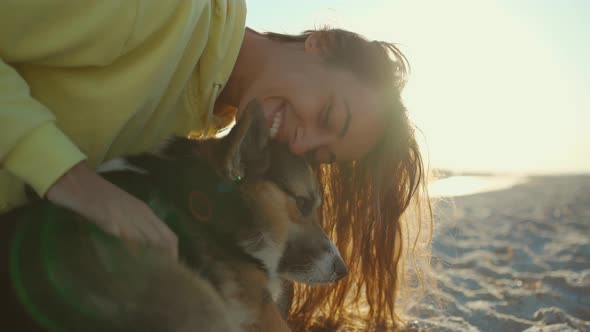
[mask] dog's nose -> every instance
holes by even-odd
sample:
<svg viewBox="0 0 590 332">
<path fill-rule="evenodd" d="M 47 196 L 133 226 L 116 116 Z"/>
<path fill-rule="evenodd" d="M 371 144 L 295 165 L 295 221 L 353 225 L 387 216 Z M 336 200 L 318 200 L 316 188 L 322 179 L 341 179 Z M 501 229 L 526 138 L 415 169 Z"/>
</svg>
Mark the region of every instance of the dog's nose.
<svg viewBox="0 0 590 332">
<path fill-rule="evenodd" d="M 348 270 L 344 262 L 340 258 L 336 258 L 334 261 L 333 267 L 335 274 L 336 277 L 334 281 L 338 281 L 344 277 L 348 274 Z"/>
</svg>

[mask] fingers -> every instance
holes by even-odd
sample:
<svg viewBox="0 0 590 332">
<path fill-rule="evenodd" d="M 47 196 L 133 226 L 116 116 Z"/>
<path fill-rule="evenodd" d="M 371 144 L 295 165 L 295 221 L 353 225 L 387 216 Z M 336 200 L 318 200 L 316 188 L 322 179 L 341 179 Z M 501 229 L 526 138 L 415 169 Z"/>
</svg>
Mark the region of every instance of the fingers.
<svg viewBox="0 0 590 332">
<path fill-rule="evenodd" d="M 101 209 L 92 209 L 85 216 L 105 231 L 125 241 L 129 250 L 133 252 L 140 252 L 143 245 L 148 245 L 158 249 L 174 259 L 178 259 L 178 241 L 176 236 L 163 221 L 159 219 L 146 203 L 117 188 L 111 192 L 110 199 L 104 199 Z"/>
<path fill-rule="evenodd" d="M 165 253 L 174 258 L 178 258 L 178 241 L 176 236 L 163 221 L 159 219 L 147 204 L 102 178 L 85 162 L 81 162 L 64 174 L 50 189 L 47 194 L 47 198 L 53 203 L 70 209 L 77 212 L 106 232 L 123 239 L 130 240 L 126 242 L 145 243 L 163 249 Z"/>
<path fill-rule="evenodd" d="M 170 230 L 168 226 L 154 214 L 152 210 L 146 205 L 143 202 L 139 201 L 134 213 L 126 218 L 129 219 L 121 221 L 124 228 L 122 231 L 120 237 L 128 240 L 141 242 L 160 249 L 166 254 L 175 259 L 178 259 L 178 240 L 176 234 Z"/>
<path fill-rule="evenodd" d="M 170 230 L 168 226 L 162 221 L 147 207 L 145 207 L 149 210 L 148 213 L 150 217 L 146 219 L 146 228 L 149 226 L 149 229 L 141 228 L 144 232 L 143 234 L 148 236 L 151 242 L 164 250 L 173 258 L 176 259 L 178 258 L 178 240 L 176 234 Z"/>
</svg>

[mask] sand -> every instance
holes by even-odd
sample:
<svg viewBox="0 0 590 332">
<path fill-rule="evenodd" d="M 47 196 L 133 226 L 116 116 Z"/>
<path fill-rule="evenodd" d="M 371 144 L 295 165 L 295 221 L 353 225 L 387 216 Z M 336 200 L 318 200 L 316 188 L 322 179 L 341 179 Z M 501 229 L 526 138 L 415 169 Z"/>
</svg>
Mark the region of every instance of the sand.
<svg viewBox="0 0 590 332">
<path fill-rule="evenodd" d="M 590 176 L 555 176 L 551 177 L 532 177 L 508 189 L 456 197 L 440 202 L 436 215 L 437 223 L 433 248 L 433 268 L 439 282 L 442 305 L 438 305 L 428 297 L 411 311 L 415 318 L 407 330 L 465 331 L 590 331 Z"/>
</svg>

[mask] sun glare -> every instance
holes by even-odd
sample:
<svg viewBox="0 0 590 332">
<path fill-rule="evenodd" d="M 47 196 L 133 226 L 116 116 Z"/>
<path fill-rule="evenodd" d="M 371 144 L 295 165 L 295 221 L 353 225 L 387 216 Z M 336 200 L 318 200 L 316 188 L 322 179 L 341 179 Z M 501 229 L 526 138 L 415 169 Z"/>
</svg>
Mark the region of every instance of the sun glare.
<svg viewBox="0 0 590 332">
<path fill-rule="evenodd" d="M 486 176 L 454 176 L 436 181 L 429 186 L 429 192 L 434 197 L 441 197 L 462 196 L 511 188 L 516 185 L 525 182 L 527 178 L 519 177 L 508 177 Z"/>
<path fill-rule="evenodd" d="M 579 67 L 588 65 L 571 62 L 567 55 L 577 51 L 573 49 L 564 49 L 550 32 L 558 27 L 548 27 L 541 23 L 547 21 L 564 23 L 547 11 L 517 10 L 518 5 L 507 1 L 477 1 L 457 0 L 424 2 L 420 1 L 402 2 L 386 0 L 368 0 L 364 3 L 327 0 L 321 4 L 314 3 L 292 5 L 294 19 L 280 21 L 274 16 L 252 18 L 258 22 L 269 22 L 261 25 L 262 29 L 291 33 L 326 24 L 359 32 L 371 39 L 396 42 L 408 57 L 412 71 L 404 95 L 412 119 L 425 135 L 431 167 L 463 170 L 528 173 L 590 172 L 590 132 L 586 127 L 590 120 L 590 95 L 587 90 L 590 83 Z"/>
</svg>

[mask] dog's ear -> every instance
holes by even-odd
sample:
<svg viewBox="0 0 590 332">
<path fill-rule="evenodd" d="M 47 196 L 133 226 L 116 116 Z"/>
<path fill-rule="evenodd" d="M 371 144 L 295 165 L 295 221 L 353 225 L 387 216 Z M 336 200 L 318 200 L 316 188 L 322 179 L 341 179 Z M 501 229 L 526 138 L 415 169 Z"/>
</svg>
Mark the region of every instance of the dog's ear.
<svg viewBox="0 0 590 332">
<path fill-rule="evenodd" d="M 240 112 L 240 116 L 231 132 L 222 140 L 224 146 L 221 172 L 223 176 L 232 180 L 237 180 L 241 178 L 261 175 L 265 173 L 270 166 L 270 154 L 269 147 L 270 133 L 260 103 L 254 99 Z"/>
</svg>

